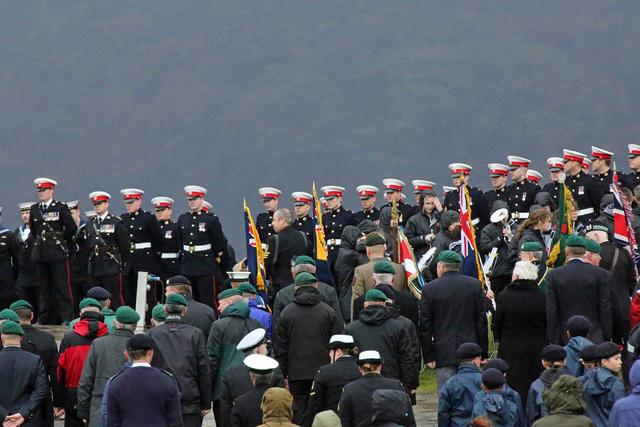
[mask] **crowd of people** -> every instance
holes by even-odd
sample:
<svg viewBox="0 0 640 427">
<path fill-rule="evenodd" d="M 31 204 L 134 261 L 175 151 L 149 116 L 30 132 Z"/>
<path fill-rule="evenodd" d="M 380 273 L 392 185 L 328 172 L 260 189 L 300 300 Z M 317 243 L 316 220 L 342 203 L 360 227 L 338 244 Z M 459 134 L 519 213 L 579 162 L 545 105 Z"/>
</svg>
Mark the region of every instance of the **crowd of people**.
<svg viewBox="0 0 640 427">
<path fill-rule="evenodd" d="M 164 196 L 151 199 L 155 214 L 142 210 L 143 191 L 132 187 L 121 191 L 128 212 L 118 217 L 110 212 L 111 194 L 96 190 L 88 196 L 95 209 L 81 217 L 77 202 L 63 203 L 52 198 L 58 182 L 45 177 L 34 180 L 40 202 L 20 204 L 23 223 L 15 232 L 0 229 L 0 322 L 4 349 L 0 353 L 0 370 L 11 374 L 10 386 L 0 394 L 0 417 L 5 425 L 50 425 L 61 416 L 67 426 L 126 426 L 199 425 L 211 409 L 218 426 L 370 426 L 417 425 L 413 412 L 422 369 L 433 369 L 438 387 L 438 426 L 636 425 L 640 408 L 640 368 L 635 362 L 640 352 L 640 307 L 633 255 L 615 243 L 613 184 L 630 207 L 632 235 L 639 234 L 640 146 L 629 145 L 629 175 L 614 174 L 611 168 L 613 153 L 593 146 L 591 157 L 569 149 L 547 161 L 551 182 L 541 187 L 542 174 L 530 169 L 529 159 L 509 155 L 508 164 L 492 163 L 487 166 L 493 189 L 484 192 L 470 185 L 471 166 L 461 163 L 449 164 L 453 184 L 440 199 L 431 180 L 412 181 L 416 205 L 405 202 L 402 180 L 383 179 L 385 205 L 376 208 L 378 188 L 368 184 L 356 188 L 363 209 L 355 214 L 342 207 L 344 187 L 322 186 L 322 221 L 329 258 L 326 265 L 316 258 L 316 218 L 312 217 L 313 195 L 303 192 L 292 193 L 293 210 L 279 207 L 281 191 L 268 186 L 258 190 L 266 211 L 255 217 L 255 232 L 263 245 L 267 284 L 264 290 L 252 283 L 246 257 L 238 262 L 202 186 L 185 186 L 189 211 L 172 220 L 174 200 Z M 462 273 L 460 189 L 467 188 L 476 244 L 484 265 L 485 281 Z M 571 235 L 565 240 L 564 266 L 547 265 L 557 234 L 563 184 L 570 193 Z M 418 293 L 398 258 L 396 230 L 404 232 L 417 260 L 423 285 Z M 137 313 L 138 278 L 142 272 L 150 275 L 145 287 L 148 310 Z M 37 327 L 43 324 L 61 324 L 69 327 L 58 347 L 53 336 Z M 143 324 L 147 332 L 134 333 Z"/>
</svg>

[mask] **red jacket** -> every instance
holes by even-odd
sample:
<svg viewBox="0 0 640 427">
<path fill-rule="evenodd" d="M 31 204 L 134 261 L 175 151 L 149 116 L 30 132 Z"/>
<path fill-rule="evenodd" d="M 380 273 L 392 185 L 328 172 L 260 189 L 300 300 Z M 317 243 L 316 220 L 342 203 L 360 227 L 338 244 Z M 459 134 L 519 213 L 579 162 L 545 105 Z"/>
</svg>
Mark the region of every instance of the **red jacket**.
<svg viewBox="0 0 640 427">
<path fill-rule="evenodd" d="M 59 383 L 63 385 L 66 389 L 77 388 L 85 360 L 89 352 L 91 344 L 94 339 L 108 334 L 108 327 L 99 319 L 101 315 L 97 313 L 90 312 L 86 312 L 81 315 L 81 320 L 74 325 L 72 331 L 65 333 L 60 344 L 60 354 L 57 369 L 57 375 Z"/>
</svg>

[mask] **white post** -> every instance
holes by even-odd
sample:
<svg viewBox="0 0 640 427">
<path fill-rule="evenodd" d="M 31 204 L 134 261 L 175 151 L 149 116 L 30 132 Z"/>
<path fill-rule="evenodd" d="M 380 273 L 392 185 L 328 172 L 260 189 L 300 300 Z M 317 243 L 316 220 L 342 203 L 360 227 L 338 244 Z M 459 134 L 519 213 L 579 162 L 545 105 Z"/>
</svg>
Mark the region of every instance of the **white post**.
<svg viewBox="0 0 640 427">
<path fill-rule="evenodd" d="M 135 309 L 138 313 L 140 315 L 141 319 L 136 328 L 136 333 L 142 333 L 144 329 L 146 311 L 147 307 L 146 308 L 147 300 L 146 302 L 148 274 L 147 272 L 138 272 L 136 294 L 136 302 Z"/>
</svg>

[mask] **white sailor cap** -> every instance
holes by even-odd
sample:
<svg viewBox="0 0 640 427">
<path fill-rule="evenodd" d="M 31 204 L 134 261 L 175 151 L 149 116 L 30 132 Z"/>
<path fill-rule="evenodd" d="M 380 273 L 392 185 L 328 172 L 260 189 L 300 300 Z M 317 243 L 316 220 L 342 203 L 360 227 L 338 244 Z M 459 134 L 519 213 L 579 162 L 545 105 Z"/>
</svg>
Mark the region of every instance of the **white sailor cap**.
<svg viewBox="0 0 640 427">
<path fill-rule="evenodd" d="M 640 145 L 634 144 L 628 144 L 628 157 L 630 158 L 638 156 L 640 156 Z"/>
<path fill-rule="evenodd" d="M 263 187 L 258 189 L 258 192 L 262 200 L 263 199 L 278 199 L 282 192 L 279 190 L 275 188 L 271 187 Z"/>
<path fill-rule="evenodd" d="M 162 196 L 158 196 L 160 197 L 155 197 L 151 199 L 151 202 L 153 206 L 157 209 L 158 208 L 171 208 L 174 202 L 173 198 Z"/>
<path fill-rule="evenodd" d="M 612 159 L 614 153 L 600 148 L 598 147 L 593 146 L 591 147 L 592 151 L 592 156 L 591 156 L 593 160 L 597 159 L 608 160 Z"/>
<path fill-rule="evenodd" d="M 110 200 L 111 196 L 109 193 L 102 191 L 94 191 L 89 194 L 89 197 L 92 203 L 95 205 L 102 202 Z"/>
<path fill-rule="evenodd" d="M 20 211 L 29 211 L 34 202 L 23 202 L 18 204 L 18 207 Z"/>
<path fill-rule="evenodd" d="M 34 185 L 35 185 L 37 189 L 49 189 L 54 188 L 58 183 L 54 180 L 49 178 L 39 177 L 41 178 L 36 178 L 34 181 Z"/>
<path fill-rule="evenodd" d="M 304 192 L 293 192 L 291 195 L 293 202 L 294 206 L 301 206 L 306 204 L 309 205 L 312 203 L 313 197 L 311 194 Z"/>
<path fill-rule="evenodd" d="M 204 198 L 204 197 L 207 193 L 207 189 L 201 186 L 195 185 L 188 185 L 184 187 L 184 191 L 187 197 L 187 198 L 192 197 L 197 197 Z"/>
<path fill-rule="evenodd" d="M 403 193 L 400 194 L 401 200 L 405 200 L 406 199 L 406 195 Z"/>
<path fill-rule="evenodd" d="M 266 341 L 266 330 L 262 328 L 258 328 L 246 334 L 240 341 L 235 348 L 239 351 L 247 351 L 253 349 L 257 347 Z"/>
<path fill-rule="evenodd" d="M 442 186 L 443 191 L 444 195 L 448 194 L 449 192 L 457 190 L 457 188 L 456 187 L 448 186 Z"/>
<path fill-rule="evenodd" d="M 79 208 L 78 207 L 79 200 L 74 200 L 72 201 L 66 202 L 67 207 L 71 210 Z"/>
<path fill-rule="evenodd" d="M 205 200 L 202 202 L 202 206 L 201 209 L 206 212 L 208 212 L 213 209 L 213 205 L 209 202 Z"/>
<path fill-rule="evenodd" d="M 125 188 L 127 189 L 122 189 L 120 192 L 122 195 L 125 202 L 130 201 L 137 200 L 141 199 L 144 192 L 143 190 L 135 188 Z"/>
<path fill-rule="evenodd" d="M 576 161 L 580 163 L 582 163 L 583 159 L 587 156 L 584 154 L 576 151 L 564 149 L 563 152 L 563 159 L 566 161 Z"/>
<path fill-rule="evenodd" d="M 547 159 L 547 165 L 549 169 L 553 171 L 556 170 L 561 170 L 563 169 L 564 159 L 560 157 L 551 157 Z"/>
<path fill-rule="evenodd" d="M 509 155 L 507 158 L 509 162 L 510 167 L 513 168 L 524 167 L 528 167 L 532 161 L 530 160 L 522 157 Z"/>
<path fill-rule="evenodd" d="M 356 187 L 356 190 L 360 199 L 363 200 L 376 196 L 379 190 L 376 186 L 370 185 L 360 185 Z"/>
<path fill-rule="evenodd" d="M 325 186 L 321 188 L 322 193 L 323 192 L 325 199 L 327 198 L 334 197 L 342 197 L 345 190 L 345 188 L 340 186 L 336 186 L 330 185 L 332 186 Z"/>
<path fill-rule="evenodd" d="M 368 351 L 363 351 L 359 353 L 357 364 L 362 364 L 369 363 L 378 364 L 382 363 L 381 357 L 378 351 L 372 350 L 366 350 Z"/>
<path fill-rule="evenodd" d="M 417 180 L 412 180 L 413 192 L 414 194 L 418 194 L 422 192 L 423 191 L 433 190 L 436 184 L 433 182 L 425 180 L 419 180 L 415 179 Z"/>
<path fill-rule="evenodd" d="M 503 164 L 497 163 L 491 163 L 487 165 L 487 166 L 489 170 L 489 174 L 491 177 L 506 176 L 508 175 L 509 170 L 509 166 Z"/>
<path fill-rule="evenodd" d="M 527 171 L 526 179 L 530 181 L 535 183 L 539 183 L 542 179 L 542 174 L 537 171 L 531 169 Z"/>
<path fill-rule="evenodd" d="M 448 166 L 451 176 L 458 177 L 456 176 L 465 175 L 469 175 L 472 169 L 473 168 L 469 165 L 462 163 L 452 163 L 448 165 Z"/>
<path fill-rule="evenodd" d="M 87 219 L 91 219 L 95 218 L 97 214 L 96 213 L 94 210 L 88 210 L 90 211 L 85 211 L 84 213 Z"/>
<path fill-rule="evenodd" d="M 385 188 L 385 193 L 394 192 L 401 192 L 403 188 L 406 184 L 402 181 L 394 178 L 387 178 L 382 181 Z"/>
<path fill-rule="evenodd" d="M 244 358 L 243 363 L 248 367 L 250 371 L 259 374 L 266 374 L 271 372 L 279 366 L 279 363 L 274 359 L 270 357 L 264 355 L 256 354 L 252 354 Z"/>
<path fill-rule="evenodd" d="M 328 348 L 331 349 L 342 349 L 351 348 L 355 347 L 355 342 L 352 335 L 339 334 L 331 336 Z"/>
<path fill-rule="evenodd" d="M 251 274 L 251 272 L 247 271 L 227 271 L 226 273 L 228 274 L 232 281 L 244 281 L 248 280 Z"/>
</svg>

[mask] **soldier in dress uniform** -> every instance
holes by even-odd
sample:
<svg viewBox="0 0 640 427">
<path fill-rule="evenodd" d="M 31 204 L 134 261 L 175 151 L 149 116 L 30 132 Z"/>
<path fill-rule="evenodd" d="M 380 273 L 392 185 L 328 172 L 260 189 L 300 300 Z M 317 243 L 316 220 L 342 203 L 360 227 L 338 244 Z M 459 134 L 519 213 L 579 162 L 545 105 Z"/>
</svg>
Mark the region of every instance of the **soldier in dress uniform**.
<svg viewBox="0 0 640 427">
<path fill-rule="evenodd" d="M 304 192 L 295 192 L 291 194 L 296 218 L 294 224 L 294 228 L 305 233 L 307 238 L 310 243 L 315 241 L 315 232 L 313 220 L 309 214 L 313 197 L 311 194 Z"/>
<path fill-rule="evenodd" d="M 0 224 L 0 309 L 8 308 L 10 304 L 14 301 L 16 296 L 15 291 L 15 283 L 18 273 L 18 251 L 13 232 Z M 1 220 L 2 209 L 0 206 L 0 218 Z"/>
<path fill-rule="evenodd" d="M 627 188 L 633 192 L 636 186 L 640 185 L 640 145 L 632 144 L 628 144 L 628 162 L 631 172 L 624 177 L 622 182 L 623 186 Z"/>
<path fill-rule="evenodd" d="M 152 213 L 141 209 L 144 191 L 136 188 L 127 188 L 120 191 L 123 197 L 127 212 L 122 215 L 121 219 L 128 233 L 130 247 L 123 269 L 123 289 L 125 304 L 131 307 L 136 307 L 136 300 L 138 273 L 145 272 L 159 276 L 161 271 L 160 262 L 160 256 L 162 248 L 163 238 L 159 222 Z M 157 291 L 151 288 L 147 293 L 147 304 L 151 307 L 157 303 L 155 296 Z"/>
<path fill-rule="evenodd" d="M 347 225 L 355 225 L 352 212 L 342 207 L 343 197 L 345 188 L 338 186 L 326 186 L 321 188 L 324 195 L 326 205 L 326 211 L 322 216 L 325 237 L 328 248 L 330 265 L 333 265 L 341 243 L 341 237 L 343 229 Z"/>
<path fill-rule="evenodd" d="M 563 149 L 564 171 L 566 175 L 565 183 L 572 193 L 573 199 L 577 206 L 577 222 L 585 225 L 595 218 L 596 214 L 592 179 L 582 171 L 582 162 L 585 155 L 579 152 Z"/>
<path fill-rule="evenodd" d="M 592 181 L 595 213 L 599 215 L 600 202 L 603 195 L 611 192 L 611 186 L 613 178 L 613 173 L 610 168 L 613 155 L 613 152 L 608 151 L 594 146 L 592 146 L 592 160 L 591 167 L 594 173 L 592 176 Z M 623 179 L 618 173 L 619 180 Z"/>
<path fill-rule="evenodd" d="M 364 220 L 367 219 L 377 224 L 380 216 L 380 210 L 375 206 L 377 198 L 378 188 L 372 185 L 359 185 L 356 189 L 363 209 L 353 214 L 354 218 L 353 222 L 357 225 Z"/>
<path fill-rule="evenodd" d="M 177 223 L 172 220 L 172 208 L 174 201 L 172 198 L 162 196 L 153 198 L 151 201 L 154 207 L 156 217 L 159 222 L 163 237 L 163 241 L 160 258 L 162 269 L 162 273 L 161 277 L 164 284 L 169 277 L 178 276 L 180 267 L 179 258 L 181 245 L 179 228 Z"/>
<path fill-rule="evenodd" d="M 73 302 L 70 286 L 69 263 L 69 250 L 77 227 L 66 204 L 53 199 L 54 192 L 57 182 L 48 178 L 38 178 L 34 180 L 40 202 L 31 206 L 29 227 L 36 238 L 32 253 L 32 260 L 36 262 L 37 274 L 41 292 L 39 321 L 44 324 L 52 324 L 60 322 L 67 324 L 71 321 L 73 314 Z"/>
<path fill-rule="evenodd" d="M 563 172 L 564 166 L 564 159 L 560 157 L 551 157 L 547 159 L 547 166 L 549 170 L 551 182 L 544 185 L 541 191 L 550 194 L 553 199 L 555 206 L 558 206 L 559 185 L 560 187 L 559 178 Z"/>
<path fill-rule="evenodd" d="M 194 298 L 198 301 L 215 308 L 214 301 L 224 282 L 221 266 L 226 264 L 227 240 L 222 230 L 221 223 L 216 215 L 208 213 L 202 211 L 202 206 L 207 190 L 203 187 L 195 185 L 189 185 L 184 188 L 190 211 L 180 215 L 177 222 L 182 246 L 182 252 L 180 262 L 180 274 L 184 275 L 191 281 Z"/>
<path fill-rule="evenodd" d="M 529 214 L 529 209 L 534 203 L 535 195 L 540 191 L 540 187 L 530 182 L 526 179 L 527 171 L 531 161 L 525 158 L 517 156 L 508 156 L 510 171 L 510 176 L 513 182 L 507 188 L 509 209 L 513 220 L 520 223 L 527 219 Z"/>
<path fill-rule="evenodd" d="M 452 210 L 459 213 L 459 202 L 460 198 L 459 187 L 466 184 L 468 187 L 472 218 L 472 222 L 478 232 L 488 221 L 488 209 L 484 204 L 482 198 L 483 192 L 479 189 L 469 185 L 470 174 L 472 170 L 472 166 L 462 163 L 453 163 L 448 165 L 455 189 L 447 193 L 445 197 L 445 206 L 447 210 Z"/>
<path fill-rule="evenodd" d="M 66 203 L 69 208 L 72 217 L 77 227 L 76 231 L 73 238 L 73 243 L 70 248 L 70 276 L 72 296 L 74 301 L 79 301 L 86 297 L 86 293 L 92 286 L 88 268 L 89 262 L 90 250 L 87 239 L 86 221 L 81 217 L 79 209 L 79 202 L 75 200 Z M 74 307 L 74 316 L 79 314 L 77 304 Z"/>
<path fill-rule="evenodd" d="M 36 322 L 40 307 L 39 300 L 39 284 L 37 278 L 36 265 L 31 259 L 32 250 L 35 239 L 34 235 L 29 227 L 29 219 L 30 209 L 34 202 L 25 202 L 18 205 L 20 212 L 22 224 L 14 231 L 14 238 L 18 256 L 18 275 L 15 286 L 18 298 L 28 301 L 33 307 L 33 313 Z"/>
<path fill-rule="evenodd" d="M 402 190 L 406 184 L 400 180 L 392 178 L 383 179 L 384 190 L 388 203 L 382 206 L 381 209 L 385 207 L 391 207 L 393 201 L 396 201 L 399 215 L 398 218 L 398 225 L 402 227 L 406 227 L 406 223 L 410 217 L 419 212 L 416 206 L 406 204 L 402 198 Z"/>
<path fill-rule="evenodd" d="M 130 251 L 129 233 L 120 218 L 109 213 L 110 194 L 102 191 L 95 191 L 90 193 L 89 197 L 96 213 L 95 217 L 87 222 L 85 227 L 87 232 L 87 239 L 90 251 L 89 264 L 89 270 L 93 284 L 106 289 L 111 296 L 111 308 L 115 310 L 124 303 L 122 268 Z"/>
<path fill-rule="evenodd" d="M 424 191 L 429 191 L 433 192 L 436 184 L 433 182 L 425 180 L 412 180 L 413 192 L 415 200 L 416 206 L 420 206 L 420 197 Z"/>
<path fill-rule="evenodd" d="M 528 169 L 527 171 L 526 178 L 529 182 L 533 184 L 539 189 L 541 189 L 540 183 L 542 180 L 542 174 L 536 170 Z"/>
<path fill-rule="evenodd" d="M 261 187 L 258 191 L 264 207 L 265 211 L 258 214 L 256 218 L 255 223 L 263 248 L 263 250 L 267 250 L 267 244 L 270 236 L 276 234 L 272 226 L 273 216 L 274 212 L 278 209 L 278 203 L 281 191 L 275 188 L 269 187 Z"/>
<path fill-rule="evenodd" d="M 492 190 L 485 192 L 482 197 L 483 203 L 489 213 L 490 211 L 491 213 L 493 205 L 496 200 L 504 201 L 506 204 L 508 201 L 508 195 L 506 183 L 509 170 L 509 166 L 498 163 L 491 163 L 487 165 L 492 186 Z"/>
</svg>

